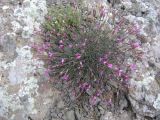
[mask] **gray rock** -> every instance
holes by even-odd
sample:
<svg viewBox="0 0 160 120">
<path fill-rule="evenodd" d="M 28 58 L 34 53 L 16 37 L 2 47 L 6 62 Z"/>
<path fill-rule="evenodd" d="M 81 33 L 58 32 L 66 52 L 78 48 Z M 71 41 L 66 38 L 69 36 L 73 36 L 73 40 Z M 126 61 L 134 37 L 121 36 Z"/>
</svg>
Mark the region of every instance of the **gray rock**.
<svg viewBox="0 0 160 120">
<path fill-rule="evenodd" d="M 1 38 L 0 45 L 0 49 L 3 50 L 1 51 L 5 53 L 5 57 L 8 59 L 13 59 L 17 56 L 16 49 L 16 41 L 15 36 L 14 36 L 10 34 L 11 35 L 5 35 Z"/>
<path fill-rule="evenodd" d="M 37 79 L 33 79 L 32 74 L 33 70 L 32 65 L 34 60 L 27 57 L 18 57 L 18 60 L 12 62 L 17 56 L 16 49 L 24 45 L 28 45 L 30 40 L 36 40 L 32 35 L 33 33 L 34 27 L 38 28 L 38 24 L 42 22 L 46 13 L 46 0 L 25 0 L 25 2 L 21 1 L 22 5 L 18 4 L 18 1 L 14 0 L 1 0 L 0 5 L 0 57 L 1 61 L 0 67 L 1 71 L 5 71 L 7 76 L 9 71 L 9 82 L 6 76 L 4 80 L 0 75 L 0 85 L 4 89 L 0 91 L 0 95 L 2 96 L 0 107 L 0 119 L 15 120 L 22 120 L 25 113 L 24 111 L 26 110 L 27 114 L 34 114 L 35 119 L 39 120 L 43 118 L 44 114 L 47 114 L 44 106 L 48 106 L 47 99 L 52 99 L 45 96 L 56 91 L 51 91 L 51 87 L 42 86 L 48 88 L 48 89 L 42 99 L 36 99 L 38 96 L 38 88 Z M 145 56 L 142 64 L 137 63 L 138 65 L 138 70 L 135 75 L 133 79 L 130 81 L 131 87 L 129 94 L 129 98 L 133 111 L 131 111 L 136 113 L 137 119 L 135 117 L 134 120 L 154 119 L 156 116 L 156 120 L 160 120 L 159 114 L 160 112 L 160 88 L 159 84 L 160 56 L 160 18 L 160 0 L 126 0 L 120 1 L 110 0 L 114 5 L 115 3 L 115 8 L 125 2 L 126 7 L 125 12 L 127 12 L 126 16 L 127 16 L 130 21 L 141 25 L 141 34 L 147 37 L 147 41 L 143 44 L 143 48 Z M 106 111 L 101 108 L 101 114 L 105 114 L 101 118 L 104 120 L 130 120 L 131 116 L 129 111 L 122 110 L 128 105 L 126 100 L 122 98 L 120 101 L 120 108 L 117 110 L 119 114 L 115 114 L 111 112 Z M 65 117 L 65 120 L 75 120 L 75 115 L 74 111 L 68 110 Z M 55 111 L 59 113 L 59 116 L 62 116 L 63 111 L 61 114 L 59 110 L 55 109 L 51 111 L 50 116 L 45 120 L 56 120 L 51 116 L 55 116 Z M 75 111 L 78 118 L 82 120 L 89 120 L 86 118 L 82 117 L 82 113 Z M 64 102 L 60 102 L 57 104 L 60 109 L 64 107 Z M 16 27 L 17 24 L 10 25 L 14 20 L 20 24 L 20 28 Z M 26 40 L 27 42 L 22 44 L 16 41 L 17 37 L 22 41 Z M 41 104 L 41 109 L 36 110 L 34 106 L 38 104 Z M 54 0 L 47 0 L 49 6 L 56 1 Z M 10 93 L 8 91 L 9 88 L 13 88 L 15 90 Z M 155 68 L 148 65 L 149 62 L 154 64 Z M 28 51 L 22 51 L 22 55 L 26 53 Z M 89 112 L 88 106 L 85 106 L 87 111 L 87 108 Z M 15 62 L 17 66 L 13 66 Z M 12 80 L 15 84 L 11 84 Z M 91 0 L 92 4 L 94 0 Z M 101 0 L 95 0 L 97 1 L 99 2 Z M 20 82 L 16 82 L 17 79 Z M 20 95 L 20 98 L 16 97 Z M 15 11 L 14 14 L 11 12 Z M 24 104 L 27 102 L 29 104 Z M 5 81 L 3 84 L 2 81 Z M 90 0 L 86 0 L 87 2 Z M 28 79 L 31 77 L 32 79 Z M 23 64 L 19 63 L 22 62 Z M 90 92 L 87 93 L 91 94 Z"/>
<path fill-rule="evenodd" d="M 24 97 L 20 97 L 20 101 L 23 103 L 27 103 L 28 101 L 28 96 L 26 95 L 22 96 Z"/>
<path fill-rule="evenodd" d="M 160 87 L 160 71 L 156 73 L 155 79 L 159 85 Z"/>
<path fill-rule="evenodd" d="M 68 111 L 66 114 L 66 119 L 64 120 L 75 120 L 74 111 Z"/>
<path fill-rule="evenodd" d="M 63 101 L 61 100 L 57 103 L 57 107 L 60 108 L 64 108 L 65 105 Z"/>
<path fill-rule="evenodd" d="M 99 104 L 98 109 L 100 110 L 100 114 L 103 115 L 105 114 L 105 109 L 101 106 Z"/>
</svg>

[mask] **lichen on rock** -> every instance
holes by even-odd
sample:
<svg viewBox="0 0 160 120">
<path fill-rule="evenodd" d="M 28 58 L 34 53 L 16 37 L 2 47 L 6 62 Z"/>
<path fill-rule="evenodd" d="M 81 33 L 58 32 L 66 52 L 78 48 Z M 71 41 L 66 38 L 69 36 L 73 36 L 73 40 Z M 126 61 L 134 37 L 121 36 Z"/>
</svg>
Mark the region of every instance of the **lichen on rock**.
<svg viewBox="0 0 160 120">
<path fill-rule="evenodd" d="M 18 1 L 14 1 L 10 2 L 7 0 L 5 2 L 2 0 L 2 12 L 0 14 L 4 16 L 10 14 L 5 18 L 9 24 L 6 24 L 6 28 L 11 28 L 9 29 L 5 29 L 0 32 L 1 41 L 0 41 L 2 49 L 1 54 L 7 59 L 1 59 L 0 64 L 0 70 L 6 72 L 2 72 L 2 76 L 1 79 L 0 84 L 4 84 L 0 88 L 1 89 L 0 94 L 2 98 L 0 101 L 0 116 L 9 120 L 23 120 L 27 119 L 29 115 L 36 115 L 37 113 L 36 107 L 39 102 L 36 98 L 40 96 L 38 91 L 39 89 L 39 84 L 38 80 L 40 77 L 34 75 L 43 71 L 43 62 L 33 57 L 33 53 L 32 53 L 30 45 L 31 45 L 31 41 L 35 39 L 33 35 L 35 30 L 39 30 L 40 24 L 44 21 L 44 17 L 47 12 L 46 4 L 46 0 L 25 0 L 18 5 Z M 0 24 L 4 25 L 5 21 L 3 18 Z"/>
<path fill-rule="evenodd" d="M 53 94 L 56 90 L 52 90 L 52 86 L 47 83 L 43 83 L 45 80 L 43 74 L 42 76 L 38 75 L 43 71 L 43 62 L 35 58 L 31 50 L 30 43 L 37 40 L 36 36 L 37 37 L 34 33 L 35 30 L 40 30 L 40 24 L 44 21 L 44 17 L 47 13 L 47 5 L 46 0 L 1 0 L 0 3 L 0 98 L 0 119 L 13 120 L 27 120 L 31 118 L 37 120 L 41 120 L 48 112 L 53 111 L 49 109 L 52 102 L 55 97 Z M 123 10 L 128 20 L 137 24 L 142 27 L 140 33 L 144 36 L 144 40 L 142 45 L 144 53 L 144 57 L 142 63 L 137 63 L 138 70 L 134 73 L 134 77 L 130 81 L 130 85 L 131 89 L 129 93 L 129 99 L 123 103 L 125 107 L 123 107 L 119 110 L 121 114 L 119 116 L 108 111 L 105 111 L 105 114 L 100 118 L 103 120 L 130 120 L 131 116 L 136 114 L 137 118 L 132 118 L 135 120 L 141 120 L 147 117 L 154 120 L 155 119 L 159 120 L 158 116 L 160 111 L 160 79 L 157 74 L 159 73 L 160 69 L 160 34 L 160 1 L 156 0 L 124 0 L 117 3 L 114 7 L 119 10 Z M 103 4 L 107 6 L 111 6 L 107 0 L 104 0 Z M 128 111 L 123 109 L 129 104 L 128 101 L 130 102 L 130 107 Z M 91 0 L 91 3 L 97 4 L 97 0 Z M 52 0 L 47 0 L 49 5 L 49 1 L 54 1 Z"/>
</svg>

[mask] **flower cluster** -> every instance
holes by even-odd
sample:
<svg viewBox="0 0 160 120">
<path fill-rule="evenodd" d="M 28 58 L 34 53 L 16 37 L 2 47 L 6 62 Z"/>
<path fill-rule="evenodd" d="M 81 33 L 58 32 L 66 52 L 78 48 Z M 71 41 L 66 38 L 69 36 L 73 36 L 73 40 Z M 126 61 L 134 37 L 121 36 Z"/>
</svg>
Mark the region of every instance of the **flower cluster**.
<svg viewBox="0 0 160 120">
<path fill-rule="evenodd" d="M 78 7 L 67 5 L 69 6 L 64 6 L 54 7 L 47 17 L 44 25 L 40 34 L 42 38 L 42 43 L 36 44 L 33 46 L 37 51 L 41 58 L 44 59 L 47 67 L 45 73 L 45 75 L 51 79 L 54 84 L 61 84 L 64 89 L 62 92 L 67 93 L 69 92 L 74 93 L 74 101 L 83 102 L 87 102 L 82 99 L 83 96 L 87 97 L 89 103 L 93 106 L 97 104 L 98 102 L 102 102 L 112 104 L 113 96 L 107 94 L 115 93 L 118 90 L 122 90 L 127 89 L 129 80 L 131 76 L 132 71 L 136 70 L 136 66 L 135 63 L 127 64 L 125 62 L 126 59 L 131 58 L 135 61 L 140 59 L 142 54 L 141 49 L 141 43 L 136 37 L 139 32 L 139 28 L 135 25 L 129 24 L 125 18 L 121 16 L 115 11 L 111 9 L 106 9 L 105 6 L 99 6 L 95 7 L 91 10 L 88 9 L 84 11 L 83 8 L 79 9 Z M 79 101 L 80 98 L 83 101 Z"/>
</svg>

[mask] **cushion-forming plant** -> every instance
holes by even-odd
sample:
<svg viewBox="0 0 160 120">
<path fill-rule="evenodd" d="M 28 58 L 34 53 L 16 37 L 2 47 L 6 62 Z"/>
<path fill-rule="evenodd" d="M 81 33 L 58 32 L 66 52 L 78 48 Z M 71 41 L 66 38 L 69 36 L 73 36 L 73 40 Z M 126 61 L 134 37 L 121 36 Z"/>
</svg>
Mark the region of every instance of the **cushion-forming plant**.
<svg viewBox="0 0 160 120">
<path fill-rule="evenodd" d="M 34 44 L 34 48 L 36 49 L 38 55 L 45 61 L 46 69 L 45 74 L 53 83 L 65 96 L 69 96 L 70 102 L 79 105 L 85 103 L 91 106 L 96 106 L 99 102 L 103 103 L 107 105 L 111 105 L 114 100 L 114 95 L 119 91 L 126 91 L 129 86 L 129 79 L 131 78 L 131 74 L 136 68 L 135 62 L 141 59 L 142 51 L 140 50 L 141 44 L 137 37 L 139 33 L 139 28 L 134 24 L 129 23 L 120 13 L 113 9 L 109 9 L 102 5 L 93 6 L 89 8 L 87 7 L 77 6 L 76 4 L 59 5 L 51 7 L 47 16 L 45 22 L 42 26 L 40 33 L 42 39 L 41 43 Z M 133 59 L 131 63 L 125 62 L 129 59 Z"/>
</svg>

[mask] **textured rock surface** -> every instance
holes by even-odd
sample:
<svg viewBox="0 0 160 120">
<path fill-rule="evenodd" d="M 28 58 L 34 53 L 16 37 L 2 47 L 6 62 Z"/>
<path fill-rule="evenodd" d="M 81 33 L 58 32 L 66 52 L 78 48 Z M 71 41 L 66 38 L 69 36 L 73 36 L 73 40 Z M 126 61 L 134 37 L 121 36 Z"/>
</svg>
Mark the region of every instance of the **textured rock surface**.
<svg viewBox="0 0 160 120">
<path fill-rule="evenodd" d="M 44 19 L 44 15 L 47 13 L 46 2 L 45 0 L 27 0 L 21 1 L 15 0 L 17 1 L 11 0 L 1 0 L 0 3 L 0 72 L 0 98 L 0 120 L 28 120 L 32 119 L 37 120 L 41 120 L 45 115 L 48 109 L 49 104 L 54 100 L 52 98 L 53 94 L 51 86 L 47 82 L 43 83 L 45 79 L 38 75 L 43 71 L 43 62 L 33 57 L 33 53 L 31 51 L 31 47 L 29 46 L 31 42 L 38 38 L 33 34 L 34 30 L 38 30 L 41 23 Z"/>
<path fill-rule="evenodd" d="M 47 80 L 41 75 L 43 71 L 43 62 L 34 57 L 30 47 L 31 42 L 40 39 L 34 33 L 35 30 L 39 30 L 39 26 L 44 20 L 44 16 L 47 12 L 47 4 L 54 3 L 55 0 L 0 0 L 0 120 L 47 120 L 57 120 L 52 116 L 55 116 L 55 109 L 53 103 L 55 99 L 58 95 L 58 91 L 54 90 Z M 126 14 L 126 18 L 133 22 L 138 24 L 141 28 L 141 32 L 142 36 L 140 38 L 143 43 L 143 48 L 145 53 L 142 63 L 137 63 L 138 69 L 133 75 L 134 77 L 131 81 L 130 93 L 129 94 L 128 99 L 124 98 L 120 101 L 121 108 L 117 109 L 117 114 L 107 111 L 101 110 L 103 114 L 99 119 L 104 120 L 160 120 L 160 34 L 160 1 L 158 0 L 106 0 L 106 3 L 110 2 L 114 7 L 122 11 Z M 83 120 L 88 119 L 83 117 L 76 111 L 67 111 L 66 109 L 64 120 L 75 120 L 75 113 L 78 118 Z M 60 108 L 64 106 L 61 101 L 58 105 Z M 97 0 L 88 0 L 92 3 Z M 59 116 L 63 115 L 60 111 Z M 123 109 L 127 107 L 126 106 L 130 107 L 127 109 Z"/>
<path fill-rule="evenodd" d="M 160 114 L 159 103 L 159 97 L 160 90 L 158 82 L 159 82 L 159 78 L 156 79 L 155 77 L 159 70 L 160 61 L 159 50 L 160 50 L 159 33 L 160 24 L 159 17 L 160 5 L 160 1 L 137 0 L 136 0 L 134 1 L 125 1 L 121 3 L 125 6 L 126 6 L 126 10 L 128 13 L 127 18 L 131 21 L 138 23 L 141 27 L 141 33 L 144 37 L 146 39 L 144 43 L 143 42 L 144 55 L 143 62 L 141 63 L 137 63 L 138 68 L 135 75 L 135 78 L 131 80 L 131 89 L 129 97 L 132 105 L 132 107 L 135 113 L 141 116 L 149 117 L 154 118 Z"/>
</svg>

